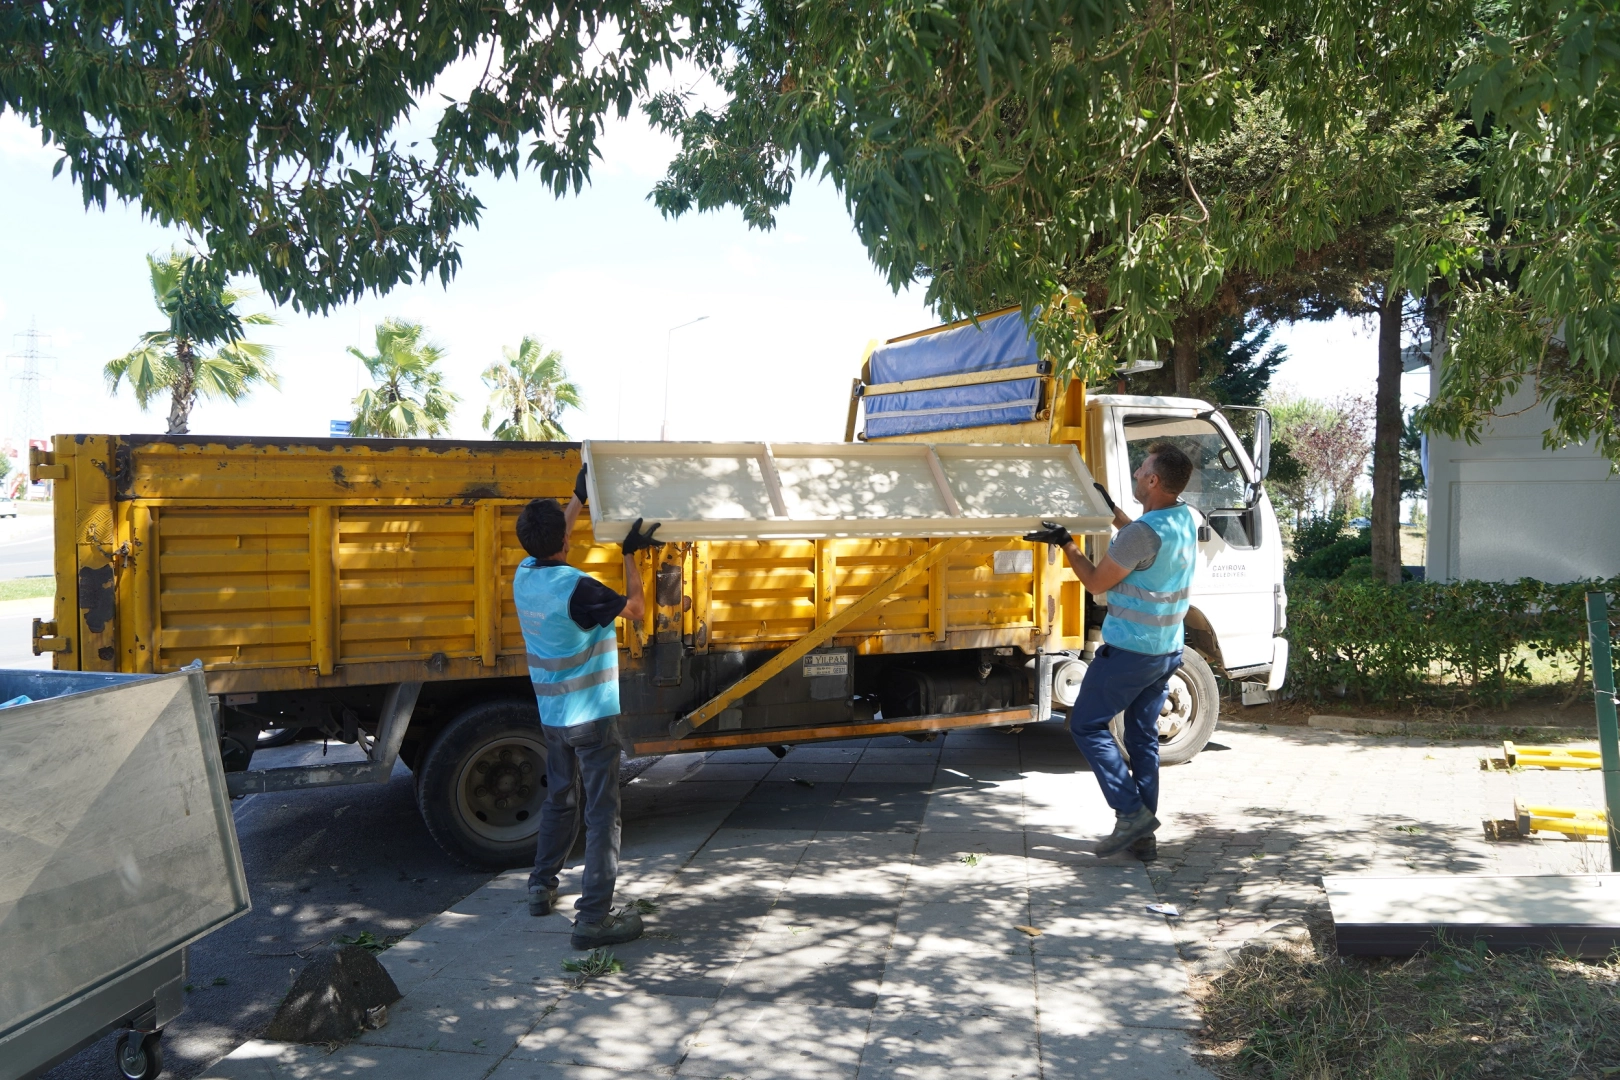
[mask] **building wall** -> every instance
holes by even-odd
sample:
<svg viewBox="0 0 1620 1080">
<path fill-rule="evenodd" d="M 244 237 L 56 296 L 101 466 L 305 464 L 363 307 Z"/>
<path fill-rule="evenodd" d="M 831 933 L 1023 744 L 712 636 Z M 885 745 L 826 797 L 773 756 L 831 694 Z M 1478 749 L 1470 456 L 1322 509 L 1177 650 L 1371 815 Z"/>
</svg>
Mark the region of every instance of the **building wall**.
<svg viewBox="0 0 1620 1080">
<path fill-rule="evenodd" d="M 1506 403 L 1475 445 L 1432 434 L 1428 440 L 1429 529 L 1427 536 L 1427 577 L 1431 580 L 1479 579 L 1509 581 L 1529 577 L 1555 583 L 1620 575 L 1620 480 L 1590 444 L 1549 451 L 1542 446 L 1542 433 L 1551 423 L 1545 406 L 1533 405 L 1533 395 L 1523 391 L 1518 399 Z"/>
</svg>

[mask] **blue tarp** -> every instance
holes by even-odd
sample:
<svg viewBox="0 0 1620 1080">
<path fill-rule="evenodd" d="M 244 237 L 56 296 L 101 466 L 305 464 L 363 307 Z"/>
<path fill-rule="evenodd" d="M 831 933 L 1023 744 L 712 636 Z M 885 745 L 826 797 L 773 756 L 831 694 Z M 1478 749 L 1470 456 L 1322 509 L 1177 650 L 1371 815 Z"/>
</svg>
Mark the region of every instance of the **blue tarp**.
<svg viewBox="0 0 1620 1080">
<path fill-rule="evenodd" d="M 998 424 L 1024 423 L 1035 420 L 1039 396 L 1039 379 L 1029 378 L 911 392 L 867 396 L 865 400 L 866 418 L 865 432 L 868 438 L 913 434 Z"/>
<path fill-rule="evenodd" d="M 869 383 L 877 385 L 940 376 L 996 370 L 1036 363 L 1038 359 L 1036 346 L 1019 311 L 1013 312 L 957 328 L 878 347 L 871 355 Z"/>
</svg>

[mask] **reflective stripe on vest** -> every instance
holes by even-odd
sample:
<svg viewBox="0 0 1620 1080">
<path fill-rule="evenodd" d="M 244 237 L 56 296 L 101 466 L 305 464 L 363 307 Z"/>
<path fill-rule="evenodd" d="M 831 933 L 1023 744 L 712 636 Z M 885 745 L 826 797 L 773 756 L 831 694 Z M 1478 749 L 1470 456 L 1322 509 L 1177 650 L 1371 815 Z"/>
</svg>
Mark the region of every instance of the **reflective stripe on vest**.
<svg viewBox="0 0 1620 1080">
<path fill-rule="evenodd" d="M 569 613 L 570 598 L 586 574 L 570 566 L 539 566 L 530 558 L 519 565 L 514 576 L 514 601 L 525 643 L 529 673 L 544 725 L 564 728 L 619 713 L 618 650 L 614 625 L 581 630 Z"/>
<path fill-rule="evenodd" d="M 1196 565 L 1196 520 L 1191 510 L 1183 503 L 1168 508 L 1143 514 L 1138 520 L 1153 528 L 1161 540 L 1160 550 L 1153 564 L 1145 570 L 1133 570 L 1123 581 L 1108 590 L 1108 607 L 1101 638 L 1109 644 L 1137 653 L 1160 655 L 1179 651 L 1184 645 L 1183 621 L 1190 606 L 1190 586 Z"/>
</svg>

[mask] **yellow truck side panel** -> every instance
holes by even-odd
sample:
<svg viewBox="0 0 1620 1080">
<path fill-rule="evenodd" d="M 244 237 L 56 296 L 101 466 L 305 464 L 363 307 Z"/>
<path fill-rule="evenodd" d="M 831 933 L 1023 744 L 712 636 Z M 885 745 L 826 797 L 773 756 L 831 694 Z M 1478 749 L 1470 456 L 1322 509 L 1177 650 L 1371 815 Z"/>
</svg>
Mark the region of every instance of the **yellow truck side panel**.
<svg viewBox="0 0 1620 1080">
<path fill-rule="evenodd" d="M 523 644 L 512 603 L 512 574 L 525 556 L 514 533 L 518 511 L 532 497 L 567 498 L 580 458 L 572 445 L 281 439 L 59 436 L 42 466 L 57 474 L 57 634 L 69 637 L 57 668 L 168 672 L 200 658 L 215 692 L 248 692 L 526 674 Z M 641 627 L 620 626 L 621 644 L 635 655 L 664 628 L 698 651 L 782 647 L 825 622 L 927 547 L 929 540 L 842 540 L 673 544 L 641 558 L 649 611 Z M 1079 645 L 1078 585 L 1066 569 L 1017 539 L 975 541 L 906 587 L 836 640 L 865 654 L 995 646 L 1054 649 Z M 596 546 L 583 519 L 569 560 L 616 589 L 624 586 L 618 547 Z M 663 562 L 675 563 L 681 580 L 680 607 L 656 607 L 654 573 Z M 997 574 L 997 552 L 1033 552 L 1033 567 L 1004 558 Z"/>
</svg>

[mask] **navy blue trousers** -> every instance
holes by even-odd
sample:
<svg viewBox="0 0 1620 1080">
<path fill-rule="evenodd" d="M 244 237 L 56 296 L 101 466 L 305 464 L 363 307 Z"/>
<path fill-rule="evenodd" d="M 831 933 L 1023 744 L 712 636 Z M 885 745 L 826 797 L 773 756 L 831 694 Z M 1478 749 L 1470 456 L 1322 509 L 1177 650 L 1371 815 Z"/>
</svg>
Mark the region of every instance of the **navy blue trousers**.
<svg viewBox="0 0 1620 1080">
<path fill-rule="evenodd" d="M 569 728 L 543 726 L 547 752 L 548 795 L 542 807 L 535 866 L 529 880 L 530 887 L 558 888 L 560 872 L 574 844 L 583 817 L 585 844 L 581 897 L 575 904 L 580 922 L 599 923 L 610 911 L 616 884 L 621 834 L 619 782 L 621 744 L 616 718 L 610 717 Z"/>
<path fill-rule="evenodd" d="M 1090 765 L 1108 804 L 1118 815 L 1133 815 L 1144 807 L 1156 813 L 1158 802 L 1159 745 L 1158 720 L 1168 693 L 1168 679 L 1182 663 L 1182 651 L 1156 655 L 1141 654 L 1106 644 L 1097 649 L 1085 675 L 1077 700 L 1068 713 L 1071 735 Z M 1107 727 L 1114 716 L 1124 712 L 1123 740 L 1130 759 L 1128 765 Z"/>
</svg>

